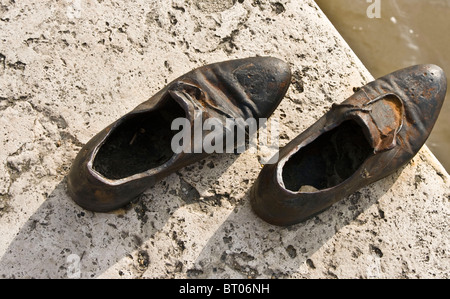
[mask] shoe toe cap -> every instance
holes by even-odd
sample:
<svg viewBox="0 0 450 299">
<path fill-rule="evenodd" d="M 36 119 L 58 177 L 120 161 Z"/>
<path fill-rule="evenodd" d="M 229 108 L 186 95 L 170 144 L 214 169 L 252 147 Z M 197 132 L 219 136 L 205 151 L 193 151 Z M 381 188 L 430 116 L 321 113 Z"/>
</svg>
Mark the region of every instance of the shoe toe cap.
<svg viewBox="0 0 450 299">
<path fill-rule="evenodd" d="M 276 108 L 284 96 L 290 84 L 291 78 L 290 66 L 285 62 L 279 59 L 271 57 L 255 57 L 234 71 L 234 76 L 245 91 L 252 107 L 254 117 L 261 118 L 268 118 Z"/>
<path fill-rule="evenodd" d="M 437 119 L 445 98 L 447 89 L 447 79 L 443 70 L 438 66 L 430 64 L 413 67 L 408 78 L 409 79 L 404 82 L 409 85 L 404 88 L 409 90 L 410 108 L 410 112 L 415 111 L 413 114 L 418 114 L 414 117 L 420 119 L 426 127 L 432 127 Z"/>
<path fill-rule="evenodd" d="M 429 102 L 441 102 L 444 100 L 447 88 L 447 79 L 443 69 L 438 66 L 431 64 L 424 64 L 411 67 L 404 70 L 404 75 L 399 78 L 404 79 L 405 89 L 409 90 L 411 97 L 417 104 L 421 104 Z"/>
</svg>

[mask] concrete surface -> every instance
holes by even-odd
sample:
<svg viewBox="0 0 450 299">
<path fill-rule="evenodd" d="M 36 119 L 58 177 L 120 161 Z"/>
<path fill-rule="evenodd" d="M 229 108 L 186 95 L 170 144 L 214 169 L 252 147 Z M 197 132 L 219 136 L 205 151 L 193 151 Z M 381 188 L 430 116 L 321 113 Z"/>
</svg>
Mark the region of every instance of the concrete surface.
<svg viewBox="0 0 450 299">
<path fill-rule="evenodd" d="M 285 98 L 274 114 L 281 122 L 281 144 L 285 143 L 309 126 L 334 104 L 353 94 L 353 89 L 371 80 L 371 76 L 313 1 L 309 0 L 229 0 L 113 1 L 75 0 L 53 1 L 16 1 L 0 0 L 0 278 L 121 278 L 449 278 L 450 263 L 449 230 L 449 176 L 427 148 L 423 148 L 413 161 L 393 175 L 361 190 L 309 221 L 287 228 L 272 227 L 254 215 L 249 205 L 248 191 L 260 171 L 257 155 L 249 153 L 215 155 L 172 175 L 149 190 L 125 209 L 113 213 L 97 214 L 81 209 L 66 195 L 65 176 L 79 148 L 105 126 L 148 98 L 174 78 L 198 66 L 222 60 L 259 55 L 274 56 L 288 61 L 292 67 L 293 82 Z"/>
</svg>

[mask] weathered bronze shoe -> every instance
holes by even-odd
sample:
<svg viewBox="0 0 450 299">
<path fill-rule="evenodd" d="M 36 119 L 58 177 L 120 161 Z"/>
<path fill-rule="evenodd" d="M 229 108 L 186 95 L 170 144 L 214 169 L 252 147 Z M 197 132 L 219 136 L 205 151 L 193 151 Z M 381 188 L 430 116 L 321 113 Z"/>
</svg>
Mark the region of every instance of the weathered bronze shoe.
<svg viewBox="0 0 450 299">
<path fill-rule="evenodd" d="M 148 100 L 139 105 L 133 110 L 105 128 L 89 141 L 81 150 L 74 161 L 68 176 L 68 192 L 76 203 L 91 211 L 106 212 L 122 207 L 158 181 L 181 168 L 204 158 L 210 153 L 201 147 L 204 137 L 196 138 L 193 130 L 188 136 L 192 142 L 186 150 L 174 152 L 172 140 L 176 132 L 171 130 L 171 124 L 175 119 L 184 118 L 189 126 L 200 126 L 208 119 L 224 120 L 229 119 L 267 118 L 273 113 L 289 87 L 291 75 L 288 64 L 278 59 L 269 57 L 254 57 L 244 59 L 232 60 L 200 67 L 176 79 Z M 224 130 L 223 138 L 230 132 Z"/>
<path fill-rule="evenodd" d="M 280 150 L 278 163 L 264 166 L 251 191 L 251 201 L 253 209 L 261 218 L 272 224 L 283 226 L 299 223 L 323 211 L 336 202 L 365 186 L 391 174 L 413 158 L 426 141 L 437 119 L 445 97 L 447 83 L 443 70 L 435 65 L 418 65 L 397 71 L 376 80 L 366 85 L 341 104 L 335 105 L 323 117 Z"/>
</svg>

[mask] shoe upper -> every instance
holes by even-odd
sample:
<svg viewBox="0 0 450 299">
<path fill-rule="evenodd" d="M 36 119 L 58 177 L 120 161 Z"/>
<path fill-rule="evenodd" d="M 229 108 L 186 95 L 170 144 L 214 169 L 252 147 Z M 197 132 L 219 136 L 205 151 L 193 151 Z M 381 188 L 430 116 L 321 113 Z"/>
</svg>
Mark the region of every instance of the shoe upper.
<svg viewBox="0 0 450 299">
<path fill-rule="evenodd" d="M 291 76 L 289 65 L 285 62 L 279 59 L 271 57 L 253 57 L 249 58 L 232 60 L 208 65 L 198 68 L 176 79 L 159 92 L 154 98 L 159 98 L 168 92 L 190 102 L 194 109 L 207 109 L 208 113 L 216 117 L 239 118 L 247 119 L 252 118 L 268 118 L 273 112 L 283 98 L 290 84 Z M 148 110 L 158 101 L 154 99 L 143 103 L 135 108 L 134 111 Z"/>
<path fill-rule="evenodd" d="M 208 153 L 174 153 L 165 157 L 159 165 L 126 176 L 108 177 L 96 167 L 105 163 L 123 163 L 117 168 L 129 167 L 119 156 L 115 161 L 108 157 L 100 162 L 95 158 L 100 154 L 113 156 L 118 147 L 127 146 L 135 141 L 136 134 L 130 133 L 124 129 L 130 122 L 135 122 L 136 128 L 143 127 L 148 120 L 146 118 L 154 119 L 181 107 L 184 112 L 177 115 L 186 117 L 193 127 L 196 112 L 200 111 L 204 121 L 212 117 L 223 120 L 227 118 L 268 118 L 279 104 L 288 88 L 291 76 L 288 64 L 278 59 L 270 57 L 254 57 L 227 61 L 204 66 L 194 70 L 174 80 L 152 97 L 104 129 L 91 139 L 80 151 L 74 161 L 68 176 L 68 191 L 72 198 L 84 208 L 95 211 L 109 211 L 121 207 L 163 178 L 173 172 L 205 157 Z M 111 145 L 110 139 L 119 135 L 129 136 L 127 141 Z M 127 156 L 128 161 L 134 163 L 132 154 Z M 146 126 L 147 130 L 139 129 L 143 131 L 153 131 L 152 126 Z M 157 153 L 158 147 L 154 145 L 153 153 Z M 171 101 L 180 107 L 167 104 Z M 159 140 L 150 139 L 154 144 Z M 145 158 L 138 162 L 145 163 Z"/>
<path fill-rule="evenodd" d="M 252 189 L 252 204 L 255 212 L 268 222 L 279 225 L 288 225 L 300 222 L 324 210 L 339 200 L 363 187 L 392 173 L 411 160 L 425 143 L 437 119 L 445 97 L 447 80 L 442 69 L 434 65 L 417 65 L 394 72 L 367 84 L 345 101 L 332 107 L 322 118 L 280 150 L 278 163 L 271 165 L 265 165 Z M 289 190 L 284 183 L 286 169 L 290 159 L 294 161 L 294 156 L 320 138 L 325 138 L 326 134 L 350 120 L 357 124 L 365 137 L 360 143 L 367 142 L 370 150 L 352 174 L 334 185 L 318 189 L 306 191 Z M 316 168 L 324 168 L 329 166 L 318 163 L 309 165 L 309 170 L 305 172 L 307 176 L 313 176 Z M 315 153 L 311 152 L 304 160 L 314 161 Z M 337 140 L 329 146 L 346 148 Z M 340 142 L 349 142 L 343 134 Z M 327 171 L 326 176 L 334 175 Z M 349 146 L 347 151 L 354 150 Z M 350 155 L 357 153 L 346 153 Z"/>
</svg>

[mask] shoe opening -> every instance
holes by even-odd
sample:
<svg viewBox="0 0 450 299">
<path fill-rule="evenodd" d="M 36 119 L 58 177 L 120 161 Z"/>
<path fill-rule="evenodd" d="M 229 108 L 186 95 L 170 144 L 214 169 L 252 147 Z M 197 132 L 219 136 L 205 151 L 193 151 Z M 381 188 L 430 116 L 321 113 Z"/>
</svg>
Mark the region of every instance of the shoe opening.
<svg viewBox="0 0 450 299">
<path fill-rule="evenodd" d="M 302 148 L 289 159 L 284 166 L 282 172 L 282 178 L 286 189 L 295 192 L 314 192 L 333 187 L 341 183 L 350 177 L 373 152 L 373 150 L 366 138 L 361 127 L 353 120 L 349 120 L 344 122 L 332 130 L 324 133 L 311 143 Z"/>
<path fill-rule="evenodd" d="M 93 168 L 106 178 L 115 180 L 125 178 L 157 167 L 168 161 L 174 154 L 171 148 L 171 140 L 176 132 L 171 130 L 171 124 L 174 119 L 181 117 L 186 117 L 186 113 L 182 108 L 173 98 L 168 95 L 160 106 L 156 110 L 129 115 L 118 127 L 116 127 L 98 151 L 93 163 Z"/>
</svg>

